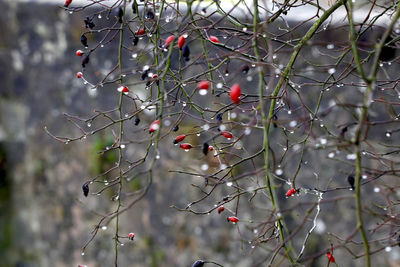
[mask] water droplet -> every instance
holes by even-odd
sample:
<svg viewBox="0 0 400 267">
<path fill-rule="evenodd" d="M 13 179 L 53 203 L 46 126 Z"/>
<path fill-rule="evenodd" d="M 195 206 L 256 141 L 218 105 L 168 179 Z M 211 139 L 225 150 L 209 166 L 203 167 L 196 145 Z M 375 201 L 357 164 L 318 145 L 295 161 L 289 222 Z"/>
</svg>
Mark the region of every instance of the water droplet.
<svg viewBox="0 0 400 267">
<path fill-rule="evenodd" d="M 207 95 L 208 91 L 209 90 L 203 89 L 201 89 L 197 92 L 199 92 L 199 94 L 205 96 L 203 95 Z"/>
<path fill-rule="evenodd" d="M 107 226 L 102 226 L 101 229 L 103 230 L 107 230 Z"/>
<path fill-rule="evenodd" d="M 121 149 L 124 149 L 126 147 L 124 146 L 126 145 L 122 144 L 120 145 Z"/>
<path fill-rule="evenodd" d="M 388 247 L 385 247 L 385 252 L 391 252 L 392 248 L 390 246 L 386 246 Z"/>
<path fill-rule="evenodd" d="M 156 159 L 160 159 L 160 154 L 157 154 L 156 157 Z"/>
<path fill-rule="evenodd" d="M 221 170 L 225 170 L 227 167 L 227 165 L 225 164 L 221 164 L 220 167 Z"/>
<path fill-rule="evenodd" d="M 103 48 L 104 46 L 105 45 L 101 44 L 100 47 Z"/>
<path fill-rule="evenodd" d="M 245 32 L 247 32 L 248 28 L 246 27 L 245 26 L 242 30 Z"/>
<path fill-rule="evenodd" d="M 357 156 L 355 155 L 357 154 L 347 154 L 346 157 L 348 160 L 355 160 Z"/>
<path fill-rule="evenodd" d="M 382 67 L 383 67 L 383 63 L 380 63 L 379 66 Z"/>
<path fill-rule="evenodd" d="M 186 102 L 182 102 L 182 106 L 184 107 L 188 104 Z"/>
<path fill-rule="evenodd" d="M 329 158 L 333 158 L 335 155 L 335 153 L 334 152 L 330 152 L 328 155 Z"/>
<path fill-rule="evenodd" d="M 200 136 L 200 133 L 197 133 L 196 136 Z"/>
<path fill-rule="evenodd" d="M 246 79 L 249 83 L 250 82 L 253 80 L 253 77 L 251 76 L 247 76 Z"/>
<path fill-rule="evenodd" d="M 321 144 L 323 145 L 327 144 L 327 139 L 323 138 L 321 138 L 320 141 Z"/>
<path fill-rule="evenodd" d="M 229 187 L 230 187 L 234 184 L 232 182 L 228 182 L 225 184 Z"/>
<path fill-rule="evenodd" d="M 387 138 L 391 137 L 392 133 L 389 131 L 386 132 L 386 137 L 389 137 Z"/>
<path fill-rule="evenodd" d="M 244 131 L 245 136 L 246 135 L 250 135 L 251 131 L 251 128 L 250 127 L 246 127 Z"/>
<path fill-rule="evenodd" d="M 292 113 L 291 109 L 290 111 L 289 109 L 287 112 L 288 115 L 291 115 Z"/>
<path fill-rule="evenodd" d="M 367 179 L 369 177 L 366 175 L 362 175 L 362 179 Z"/>
<path fill-rule="evenodd" d="M 86 254 L 84 253 L 83 251 L 81 254 L 82 256 Z"/>
<path fill-rule="evenodd" d="M 137 56 L 137 53 L 133 53 L 135 54 L 132 54 L 132 58 L 137 58 L 138 54 Z"/>
<path fill-rule="evenodd" d="M 221 124 L 219 128 L 221 131 L 225 131 L 226 130 L 226 126 L 222 124 L 222 126 Z"/>
<path fill-rule="evenodd" d="M 327 49 L 333 49 L 334 48 L 334 44 L 328 44 L 327 47 Z"/>
<path fill-rule="evenodd" d="M 283 174 L 283 170 L 279 168 L 275 170 L 275 174 L 279 176 Z"/>
<path fill-rule="evenodd" d="M 336 69 L 334 68 L 330 68 L 328 71 L 329 74 L 334 74 L 336 71 Z"/>
<path fill-rule="evenodd" d="M 98 16 L 98 19 L 101 19 L 102 17 L 102 15 L 100 13 Z"/>
<path fill-rule="evenodd" d="M 202 127 L 202 128 L 204 131 L 208 131 L 210 128 L 211 127 L 207 124 L 204 124 Z"/>
<path fill-rule="evenodd" d="M 290 122 L 289 124 L 290 128 L 291 126 L 292 128 L 297 126 L 297 121 L 294 120 Z"/>
<path fill-rule="evenodd" d="M 189 152 L 189 149 L 186 149 L 183 151 L 188 152 Z"/>
<path fill-rule="evenodd" d="M 202 164 L 201 166 L 201 170 L 204 171 L 208 170 L 209 167 L 208 164 Z"/>
<path fill-rule="evenodd" d="M 221 89 L 223 86 L 223 84 L 221 83 L 217 83 L 216 87 L 219 89 Z"/>
<path fill-rule="evenodd" d="M 374 191 L 375 193 L 379 193 L 380 192 L 380 188 L 376 187 L 374 187 Z"/>
</svg>

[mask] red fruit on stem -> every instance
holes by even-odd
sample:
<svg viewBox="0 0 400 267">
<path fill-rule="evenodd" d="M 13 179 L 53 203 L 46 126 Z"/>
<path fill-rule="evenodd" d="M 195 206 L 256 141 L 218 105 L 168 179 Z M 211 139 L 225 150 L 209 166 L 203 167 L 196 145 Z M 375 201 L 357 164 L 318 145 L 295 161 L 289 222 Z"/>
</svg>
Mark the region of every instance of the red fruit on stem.
<svg viewBox="0 0 400 267">
<path fill-rule="evenodd" d="M 134 233 L 129 233 L 128 236 L 129 239 L 132 240 L 134 239 L 135 235 Z"/>
<path fill-rule="evenodd" d="M 179 37 L 178 42 L 178 46 L 181 50 L 182 49 L 184 45 L 186 40 L 185 35 L 184 37 L 183 35 Z"/>
<path fill-rule="evenodd" d="M 182 134 L 182 135 L 177 136 L 174 140 L 173 143 L 176 144 L 184 140 L 186 136 Z"/>
<path fill-rule="evenodd" d="M 297 193 L 297 190 L 295 188 L 291 188 L 291 189 L 287 191 L 286 196 L 287 197 L 289 197 Z"/>
<path fill-rule="evenodd" d="M 233 137 L 232 133 L 231 133 L 227 131 L 223 131 L 222 130 L 221 135 L 228 139 L 231 139 Z"/>
<path fill-rule="evenodd" d="M 202 89 L 207 90 L 209 89 L 209 83 L 210 85 L 209 81 L 203 80 L 205 81 L 200 81 L 198 84 L 198 89 Z"/>
<path fill-rule="evenodd" d="M 121 85 L 116 89 L 120 92 L 127 93 L 130 91 L 128 87 L 123 85 Z"/>
<path fill-rule="evenodd" d="M 156 75 L 155 73 L 152 77 L 153 79 L 157 79 L 158 77 L 157 73 Z"/>
<path fill-rule="evenodd" d="M 136 35 L 142 35 L 146 34 L 146 31 L 143 29 L 139 29 L 136 33 Z"/>
<path fill-rule="evenodd" d="M 335 262 L 335 259 L 333 255 L 331 254 L 333 253 L 327 252 L 326 257 L 327 255 L 328 260 L 333 263 Z"/>
<path fill-rule="evenodd" d="M 76 53 L 77 56 L 81 56 L 85 53 L 81 50 L 77 50 Z"/>
<path fill-rule="evenodd" d="M 214 150 L 213 146 L 209 146 L 208 149 L 208 151 L 213 151 Z"/>
<path fill-rule="evenodd" d="M 83 73 L 81 72 L 77 72 L 76 76 L 78 77 L 76 78 L 82 78 L 83 77 Z"/>
<path fill-rule="evenodd" d="M 218 207 L 217 211 L 218 211 L 219 214 L 225 210 L 226 209 L 222 206 Z"/>
<path fill-rule="evenodd" d="M 227 218 L 227 220 L 233 223 L 236 223 L 240 220 L 238 218 L 234 216 L 231 216 Z"/>
<path fill-rule="evenodd" d="M 184 144 L 180 144 L 180 148 L 181 148 L 187 151 L 191 149 L 192 147 L 192 145 L 188 143 L 182 143 Z"/>
<path fill-rule="evenodd" d="M 164 47 L 168 47 L 173 41 L 175 38 L 175 36 L 171 35 L 173 36 L 170 36 L 166 39 Z"/>
<path fill-rule="evenodd" d="M 205 81 L 200 81 L 198 84 L 199 94 L 202 95 L 206 95 L 208 93 L 209 85 L 210 85 L 209 81 L 203 80 Z"/>
<path fill-rule="evenodd" d="M 157 121 L 152 122 L 149 128 L 149 133 L 151 133 L 158 130 L 160 126 L 160 120 L 155 120 Z"/>
<path fill-rule="evenodd" d="M 215 36 L 212 36 L 212 34 L 209 38 L 210 41 L 215 43 L 219 43 L 219 39 Z"/>
<path fill-rule="evenodd" d="M 234 84 L 231 88 L 230 93 L 230 97 L 232 101 L 236 104 L 238 104 L 240 102 L 241 90 L 240 85 L 238 84 Z"/>
<path fill-rule="evenodd" d="M 66 0 L 64 6 L 64 7 L 68 7 L 72 2 L 72 0 Z"/>
</svg>

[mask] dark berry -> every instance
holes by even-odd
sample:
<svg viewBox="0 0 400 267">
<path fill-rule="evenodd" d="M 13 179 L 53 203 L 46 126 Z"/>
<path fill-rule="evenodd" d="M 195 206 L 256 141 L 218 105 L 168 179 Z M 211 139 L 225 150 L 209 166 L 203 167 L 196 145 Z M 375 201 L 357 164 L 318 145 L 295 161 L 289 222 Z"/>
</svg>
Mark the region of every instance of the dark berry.
<svg viewBox="0 0 400 267">
<path fill-rule="evenodd" d="M 82 185 L 82 190 L 85 197 L 87 197 L 89 192 L 89 182 L 87 182 Z"/>
</svg>

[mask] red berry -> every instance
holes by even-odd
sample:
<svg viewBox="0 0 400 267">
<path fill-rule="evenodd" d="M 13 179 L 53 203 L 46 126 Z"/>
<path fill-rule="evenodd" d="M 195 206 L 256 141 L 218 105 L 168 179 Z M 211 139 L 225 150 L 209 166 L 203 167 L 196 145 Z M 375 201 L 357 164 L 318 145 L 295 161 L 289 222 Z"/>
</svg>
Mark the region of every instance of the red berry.
<svg viewBox="0 0 400 267">
<path fill-rule="evenodd" d="M 78 265 L 78 267 L 87 267 L 87 265 Z"/>
<path fill-rule="evenodd" d="M 152 77 L 153 79 L 157 79 L 158 77 L 157 73 L 156 75 L 155 73 Z"/>
<path fill-rule="evenodd" d="M 227 131 L 223 131 L 222 130 L 221 135 L 228 139 L 231 139 L 233 137 L 232 133 L 231 133 Z"/>
<path fill-rule="evenodd" d="M 295 188 L 291 188 L 291 189 L 287 191 L 286 196 L 287 197 L 289 197 L 297 193 L 297 190 Z"/>
<path fill-rule="evenodd" d="M 175 38 L 175 36 L 171 35 L 173 36 L 170 36 L 166 39 L 164 47 L 168 47 L 173 41 Z"/>
<path fill-rule="evenodd" d="M 217 210 L 219 214 L 225 210 L 226 209 L 222 206 L 219 206 Z"/>
<path fill-rule="evenodd" d="M 180 144 L 180 148 L 181 148 L 187 151 L 191 149 L 192 147 L 192 145 L 188 143 L 182 143 L 184 144 Z"/>
<path fill-rule="evenodd" d="M 179 37 L 178 42 L 178 46 L 181 50 L 182 49 L 184 45 L 186 40 L 185 35 L 184 37 L 183 35 Z"/>
<path fill-rule="evenodd" d="M 209 38 L 210 41 L 215 43 L 219 43 L 219 39 L 215 36 L 212 36 L 212 34 Z"/>
<path fill-rule="evenodd" d="M 72 2 L 72 0 L 66 0 L 64 6 L 64 7 L 68 7 Z"/>
<path fill-rule="evenodd" d="M 146 33 L 145 29 L 139 29 L 136 33 L 136 35 L 142 35 L 146 34 Z"/>
<path fill-rule="evenodd" d="M 233 223 L 236 223 L 240 220 L 238 218 L 234 216 L 231 216 L 227 218 L 227 220 Z"/>
<path fill-rule="evenodd" d="M 78 77 L 76 78 L 82 78 L 83 77 L 83 73 L 81 72 L 77 72 L 76 76 Z"/>
<path fill-rule="evenodd" d="M 85 53 L 81 50 L 77 50 L 76 53 L 77 56 L 81 56 Z"/>
<path fill-rule="evenodd" d="M 158 130 L 160 126 L 160 120 L 155 120 L 157 121 L 152 122 L 149 128 L 149 133 L 151 133 Z"/>
<path fill-rule="evenodd" d="M 134 233 L 129 233 L 128 236 L 129 239 L 132 240 L 134 239 L 135 235 Z"/>
<path fill-rule="evenodd" d="M 213 146 L 209 146 L 208 149 L 208 151 L 213 151 L 214 150 Z"/>
<path fill-rule="evenodd" d="M 199 94 L 202 95 L 206 95 L 208 93 L 209 85 L 210 85 L 209 81 L 203 80 L 205 81 L 200 81 L 198 84 Z"/>
<path fill-rule="evenodd" d="M 198 89 L 202 89 L 207 90 L 209 89 L 209 85 L 210 85 L 209 81 L 203 80 L 205 81 L 200 81 L 198 84 Z"/>
<path fill-rule="evenodd" d="M 331 254 L 333 253 L 327 252 L 326 257 L 327 255 L 328 260 L 333 263 L 335 262 L 335 259 L 333 255 Z"/>
<path fill-rule="evenodd" d="M 240 86 L 239 84 L 235 84 L 231 87 L 230 96 L 231 100 L 236 104 L 238 104 L 240 102 L 241 90 Z"/>
<path fill-rule="evenodd" d="M 182 135 L 177 136 L 174 140 L 173 143 L 176 144 L 184 140 L 186 136 L 182 134 Z"/>
<path fill-rule="evenodd" d="M 129 92 L 129 88 L 127 86 L 121 85 L 116 89 L 120 92 L 127 93 Z"/>
</svg>

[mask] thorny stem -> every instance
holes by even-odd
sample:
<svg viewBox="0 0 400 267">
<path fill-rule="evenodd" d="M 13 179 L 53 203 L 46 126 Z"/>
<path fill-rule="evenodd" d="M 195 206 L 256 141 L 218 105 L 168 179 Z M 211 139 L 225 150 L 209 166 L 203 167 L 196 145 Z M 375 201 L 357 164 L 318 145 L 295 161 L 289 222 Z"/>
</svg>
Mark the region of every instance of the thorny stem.
<svg viewBox="0 0 400 267">
<path fill-rule="evenodd" d="M 119 144 L 118 149 L 118 164 L 119 172 L 118 187 L 118 191 L 116 196 L 118 197 L 117 201 L 118 201 L 116 213 L 116 226 L 114 239 L 115 257 L 115 263 L 114 261 L 116 267 L 118 266 L 118 249 L 119 239 L 118 241 L 119 233 L 119 213 L 121 206 L 122 179 L 123 178 L 122 169 L 121 167 L 123 154 L 121 146 Z M 123 0 L 123 13 L 122 22 L 120 26 L 120 37 L 119 42 L 118 59 L 118 63 L 120 74 L 120 83 L 121 85 L 123 80 L 122 71 L 122 60 L 123 38 L 123 29 L 125 20 L 126 0 Z M 118 141 L 121 145 L 123 136 L 123 122 L 124 124 L 122 110 L 123 97 L 124 93 L 121 91 L 119 100 L 118 109 L 120 122 L 119 123 L 119 139 Z"/>
<path fill-rule="evenodd" d="M 367 86 L 363 98 L 362 112 L 359 118 L 354 142 L 355 146 L 354 150 L 356 155 L 355 174 L 355 198 L 357 213 L 357 227 L 359 230 L 363 240 L 366 262 L 366 266 L 371 266 L 370 255 L 370 248 L 364 225 L 362 215 L 361 192 L 362 161 L 361 154 L 361 136 L 363 129 L 363 125 L 366 119 L 367 119 L 368 109 L 371 103 L 373 91 L 376 87 L 375 80 L 376 82 L 377 75 L 379 68 L 379 58 L 386 40 L 391 33 L 395 24 L 399 18 L 400 14 L 400 4 L 397 5 L 395 14 L 389 26 L 386 30 L 380 42 L 376 46 L 375 52 L 371 69 L 368 78 L 365 74 L 362 65 L 360 61 L 356 43 L 353 18 L 352 14 L 353 10 L 353 4 L 350 0 L 348 3 L 348 18 L 350 26 L 350 34 L 353 53 L 358 72 L 362 77 Z"/>
<path fill-rule="evenodd" d="M 269 148 L 269 134 L 270 126 L 275 109 L 276 101 L 274 98 L 277 97 L 284 83 L 288 77 L 298 55 L 301 49 L 308 40 L 311 39 L 323 22 L 328 19 L 331 14 L 337 9 L 344 4 L 348 0 L 341 0 L 336 3 L 324 13 L 322 15 L 311 27 L 305 35 L 295 47 L 291 57 L 283 72 L 281 77 L 276 86 L 272 94 L 272 98 L 269 111 L 267 120 L 265 122 L 265 117 L 264 112 L 262 112 L 264 129 L 264 139 L 263 143 L 264 151 L 266 151 L 264 155 L 264 167 L 266 171 L 266 182 L 272 205 L 276 208 L 275 200 L 273 190 L 273 182 L 270 175 L 270 168 L 268 148 Z M 280 229 L 282 228 L 281 221 L 279 218 L 278 225 Z M 263 104 L 260 99 L 260 105 Z M 262 89 L 262 84 L 261 85 L 261 91 Z M 281 234 L 282 239 L 283 234 Z M 256 14 L 253 15 L 256 17 Z"/>
<path fill-rule="evenodd" d="M 258 83 L 259 103 L 259 107 L 261 111 L 262 122 L 264 126 L 263 129 L 263 142 L 264 164 L 264 168 L 266 172 L 266 182 L 268 193 L 270 197 L 272 206 L 274 211 L 276 211 L 279 209 L 278 204 L 275 199 L 273 188 L 273 183 L 270 178 L 268 174 L 269 170 L 268 155 L 269 151 L 268 138 L 268 131 L 266 127 L 266 118 L 264 110 L 264 75 L 262 66 L 257 66 L 258 70 Z M 258 7 L 258 0 L 253 0 L 254 9 L 253 20 L 253 30 L 254 34 L 253 41 L 253 46 L 254 52 L 258 64 L 260 61 L 260 55 L 259 51 L 257 38 L 258 32 L 259 16 Z M 287 247 L 285 243 L 285 239 L 283 231 L 282 217 L 280 215 L 277 220 L 278 230 L 279 228 L 279 234 L 282 244 L 282 246 L 288 258 L 293 266 L 294 262 Z M 273 260 L 272 257 L 270 264 L 270 266 Z"/>
</svg>

